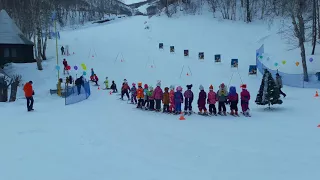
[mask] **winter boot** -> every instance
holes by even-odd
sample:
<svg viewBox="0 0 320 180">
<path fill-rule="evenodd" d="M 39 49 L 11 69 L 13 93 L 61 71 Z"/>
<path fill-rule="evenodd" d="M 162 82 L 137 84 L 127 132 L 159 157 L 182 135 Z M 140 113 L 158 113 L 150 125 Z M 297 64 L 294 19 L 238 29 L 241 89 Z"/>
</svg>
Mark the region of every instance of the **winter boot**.
<svg viewBox="0 0 320 180">
<path fill-rule="evenodd" d="M 227 115 L 226 111 L 223 111 L 223 115 L 226 116 Z"/>
<path fill-rule="evenodd" d="M 216 114 L 222 115 L 222 112 L 220 111 Z"/>
<path fill-rule="evenodd" d="M 230 115 L 235 115 L 234 110 L 231 110 Z"/>
<path fill-rule="evenodd" d="M 236 111 L 235 110 L 235 115 L 238 116 L 239 116 L 238 112 Z"/>
</svg>

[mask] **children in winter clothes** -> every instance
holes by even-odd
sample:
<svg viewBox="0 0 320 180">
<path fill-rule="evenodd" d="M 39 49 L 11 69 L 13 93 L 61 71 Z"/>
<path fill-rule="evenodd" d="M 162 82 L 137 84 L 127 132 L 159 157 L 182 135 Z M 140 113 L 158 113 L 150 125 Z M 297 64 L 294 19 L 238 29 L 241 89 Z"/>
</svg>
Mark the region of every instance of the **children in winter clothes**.
<svg viewBox="0 0 320 180">
<path fill-rule="evenodd" d="M 93 68 L 91 68 L 91 73 L 90 80 L 93 81 L 94 81 L 94 73 L 95 75 Z"/>
<path fill-rule="evenodd" d="M 156 104 L 156 111 L 160 112 L 161 110 L 161 101 L 163 97 L 163 92 L 160 86 L 161 86 L 161 82 L 159 80 L 157 83 L 157 86 L 154 91 L 152 96 L 154 97 Z"/>
<path fill-rule="evenodd" d="M 99 80 L 96 74 L 93 75 L 93 80 L 91 81 L 95 82 L 96 85 L 99 86 L 98 84 L 98 80 Z"/>
<path fill-rule="evenodd" d="M 144 91 L 142 87 L 142 83 L 140 81 L 138 84 L 138 89 L 136 94 L 138 95 L 136 96 L 138 100 L 138 103 L 137 108 L 142 108 L 142 107 L 144 103 Z"/>
<path fill-rule="evenodd" d="M 145 84 L 144 87 L 144 101 L 143 106 L 145 106 L 145 109 L 148 110 L 149 106 L 149 95 L 148 97 L 149 92 L 149 88 L 147 84 Z"/>
<path fill-rule="evenodd" d="M 137 90 L 135 86 L 137 85 L 134 83 L 132 83 L 132 88 L 130 89 L 131 97 L 131 101 L 132 105 L 133 103 L 137 104 L 137 97 L 136 99 L 137 94 Z"/>
<path fill-rule="evenodd" d="M 113 93 L 117 93 L 118 92 L 117 87 L 114 81 L 112 81 L 112 84 L 110 88 L 113 90 Z"/>
<path fill-rule="evenodd" d="M 215 102 L 216 104 L 216 94 L 213 90 L 213 86 L 211 85 L 210 84 L 209 90 L 207 102 L 209 105 L 209 113 L 215 115 L 216 115 L 217 112 L 216 111 Z"/>
<path fill-rule="evenodd" d="M 175 110 L 175 114 L 180 114 L 181 112 L 181 104 L 183 103 L 183 99 L 182 88 L 183 87 L 179 86 L 176 88 L 176 92 L 174 94 Z"/>
<path fill-rule="evenodd" d="M 202 111 L 204 111 L 203 115 L 204 114 L 207 114 L 207 110 L 205 106 L 207 97 L 205 90 L 204 92 L 204 87 L 201 85 L 200 84 L 199 90 L 200 90 L 199 94 L 198 101 L 199 114 L 202 114 Z"/>
<path fill-rule="evenodd" d="M 109 85 L 108 87 L 109 83 L 108 78 L 107 76 L 105 82 L 104 80 L 105 88 L 105 89 L 109 89 Z"/>
<path fill-rule="evenodd" d="M 217 99 L 219 103 L 218 106 L 218 112 L 219 110 L 218 114 L 222 115 L 223 112 L 223 115 L 226 115 L 226 108 L 225 103 L 227 102 L 228 92 L 226 87 L 224 83 L 222 83 L 219 87 L 219 89 L 217 93 Z"/>
<path fill-rule="evenodd" d="M 130 88 L 126 81 L 125 81 L 122 86 L 121 91 L 121 98 L 123 101 L 123 96 L 126 95 L 129 101 L 130 96 L 129 98 L 129 92 Z"/>
<path fill-rule="evenodd" d="M 162 98 L 163 104 L 163 112 L 164 112 L 168 113 L 169 111 L 169 105 L 170 101 L 169 94 L 169 88 L 167 87 L 166 86 L 164 90 L 166 91 L 163 93 L 163 100 Z"/>
<path fill-rule="evenodd" d="M 174 91 L 175 88 L 172 84 L 170 87 L 169 97 L 170 101 L 169 111 L 170 113 L 174 112 L 175 108 L 174 96 L 175 92 Z"/>
<path fill-rule="evenodd" d="M 190 115 L 192 111 L 192 104 L 194 96 L 192 90 L 191 92 L 192 84 L 191 84 L 186 86 L 187 88 L 187 89 L 184 93 L 185 102 L 185 106 L 184 108 L 185 114 L 189 113 Z"/>
<path fill-rule="evenodd" d="M 249 90 L 248 92 L 246 88 L 247 88 L 246 84 L 244 84 L 241 86 L 242 90 L 242 91 L 240 95 L 241 97 L 241 103 L 242 111 L 244 114 L 245 115 L 249 115 L 249 107 L 250 95 Z"/>
<path fill-rule="evenodd" d="M 233 86 L 231 86 L 229 90 L 228 99 L 228 104 L 230 104 L 230 110 L 231 110 L 230 114 L 233 115 L 237 115 L 238 117 L 238 106 L 237 108 L 238 102 L 238 93 L 236 92 L 236 88 Z"/>
<path fill-rule="evenodd" d="M 63 61 L 64 68 L 63 73 L 64 75 L 67 71 L 67 74 L 69 74 L 68 67 L 68 63 L 65 58 Z"/>
<path fill-rule="evenodd" d="M 149 102 L 149 110 L 153 111 L 154 109 L 154 98 L 153 94 L 154 90 L 152 86 L 149 86 L 149 90 L 147 96 L 148 94 Z"/>
</svg>

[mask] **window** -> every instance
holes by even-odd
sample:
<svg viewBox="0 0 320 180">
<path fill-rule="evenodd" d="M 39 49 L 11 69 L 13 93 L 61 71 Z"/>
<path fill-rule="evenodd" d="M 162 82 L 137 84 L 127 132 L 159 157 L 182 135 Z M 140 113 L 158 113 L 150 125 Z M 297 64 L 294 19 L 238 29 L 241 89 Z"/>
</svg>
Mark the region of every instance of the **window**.
<svg viewBox="0 0 320 180">
<path fill-rule="evenodd" d="M 15 48 L 11 48 L 11 57 L 17 57 L 17 53 Z"/>
<path fill-rule="evenodd" d="M 5 48 L 4 51 L 4 57 L 9 57 L 10 55 L 9 48 Z"/>
</svg>

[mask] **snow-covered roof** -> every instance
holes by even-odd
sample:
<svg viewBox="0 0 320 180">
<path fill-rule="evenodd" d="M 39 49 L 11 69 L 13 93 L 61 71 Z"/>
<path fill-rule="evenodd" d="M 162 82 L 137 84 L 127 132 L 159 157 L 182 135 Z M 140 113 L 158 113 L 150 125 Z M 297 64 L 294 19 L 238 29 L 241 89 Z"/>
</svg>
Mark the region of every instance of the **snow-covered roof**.
<svg viewBox="0 0 320 180">
<path fill-rule="evenodd" d="M 6 11 L 5 10 L 1 10 L 0 13 L 0 44 L 20 44 L 33 45 L 33 42 L 29 40 L 25 37 L 21 31 L 10 17 Z"/>
</svg>

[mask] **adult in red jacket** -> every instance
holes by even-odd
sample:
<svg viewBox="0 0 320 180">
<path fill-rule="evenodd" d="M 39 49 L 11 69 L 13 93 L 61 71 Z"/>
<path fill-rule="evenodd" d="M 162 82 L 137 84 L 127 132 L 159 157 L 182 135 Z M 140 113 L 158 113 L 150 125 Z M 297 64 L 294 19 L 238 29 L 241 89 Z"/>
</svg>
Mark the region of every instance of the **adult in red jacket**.
<svg viewBox="0 0 320 180">
<path fill-rule="evenodd" d="M 127 82 L 128 81 L 125 81 L 122 86 L 121 91 L 121 98 L 123 101 L 123 96 L 126 95 L 129 101 L 130 98 L 129 95 L 130 88 Z"/>
<path fill-rule="evenodd" d="M 34 91 L 32 86 L 33 82 L 31 81 L 30 81 L 29 82 L 25 84 L 23 89 L 25 93 L 25 96 L 27 100 L 27 107 L 28 111 L 32 111 L 34 110 L 33 108 L 34 98 L 33 100 Z"/>
</svg>

